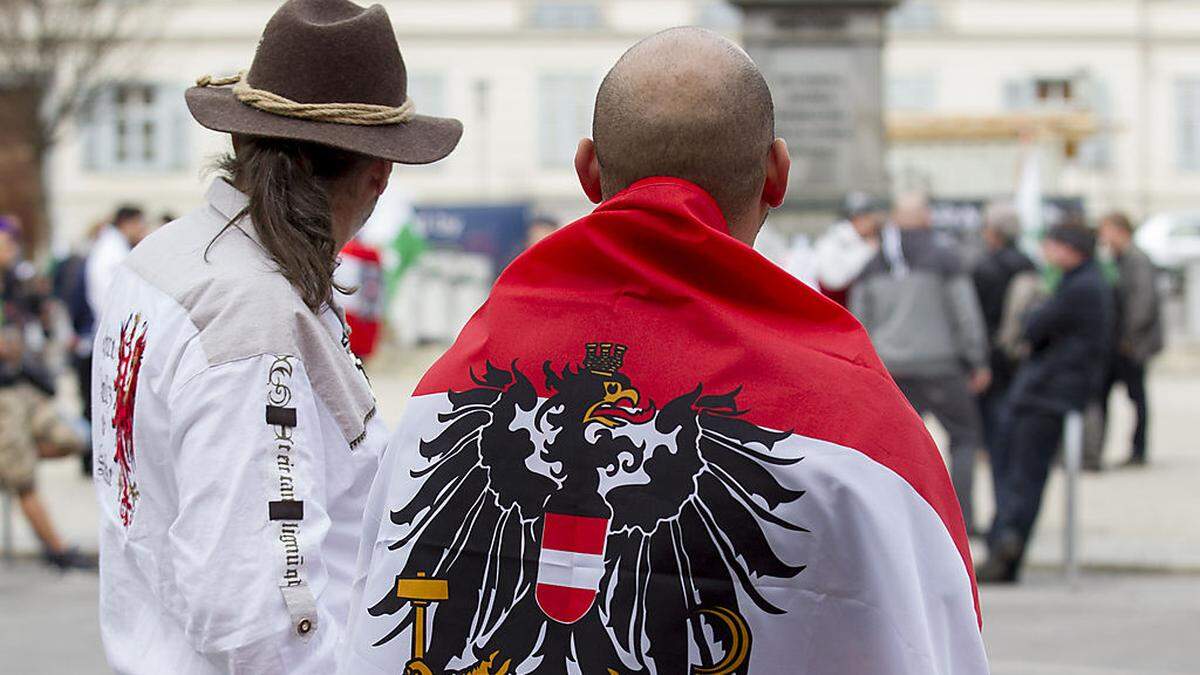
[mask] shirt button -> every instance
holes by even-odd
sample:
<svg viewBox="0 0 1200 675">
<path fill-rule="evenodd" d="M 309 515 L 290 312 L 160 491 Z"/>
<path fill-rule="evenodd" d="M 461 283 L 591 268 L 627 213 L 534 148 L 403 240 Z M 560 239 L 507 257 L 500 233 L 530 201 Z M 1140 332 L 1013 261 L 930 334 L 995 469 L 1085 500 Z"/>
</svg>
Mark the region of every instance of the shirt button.
<svg viewBox="0 0 1200 675">
<path fill-rule="evenodd" d="M 302 619 L 297 625 L 297 630 L 298 634 L 303 635 L 307 635 L 311 631 L 312 627 L 311 621 L 308 619 Z"/>
</svg>

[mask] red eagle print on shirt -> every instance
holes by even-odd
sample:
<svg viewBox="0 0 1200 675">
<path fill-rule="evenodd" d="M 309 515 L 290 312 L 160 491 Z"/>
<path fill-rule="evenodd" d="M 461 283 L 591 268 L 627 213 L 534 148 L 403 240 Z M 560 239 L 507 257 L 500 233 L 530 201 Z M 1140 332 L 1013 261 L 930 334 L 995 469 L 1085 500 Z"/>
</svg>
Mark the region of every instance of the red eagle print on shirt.
<svg viewBox="0 0 1200 675">
<path fill-rule="evenodd" d="M 113 458 L 118 470 L 119 515 L 124 526 L 128 527 L 131 523 L 135 506 L 139 495 L 134 472 L 136 462 L 134 448 L 133 423 L 138 376 L 146 344 L 146 323 L 136 314 L 127 319 L 121 326 L 116 379 L 114 383 L 115 397 L 114 415 L 112 423 L 115 430 L 116 444 Z"/>
</svg>

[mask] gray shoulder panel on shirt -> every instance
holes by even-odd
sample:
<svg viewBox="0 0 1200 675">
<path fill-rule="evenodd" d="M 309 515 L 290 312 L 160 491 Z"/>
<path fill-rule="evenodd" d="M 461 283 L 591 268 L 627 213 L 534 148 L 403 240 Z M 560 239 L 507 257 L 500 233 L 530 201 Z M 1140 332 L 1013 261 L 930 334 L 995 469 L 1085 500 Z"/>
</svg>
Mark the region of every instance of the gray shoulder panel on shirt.
<svg viewBox="0 0 1200 675">
<path fill-rule="evenodd" d="M 296 356 L 304 363 L 314 390 L 334 416 L 348 442 L 355 443 L 361 436 L 376 404 L 368 383 L 316 314 L 307 307 L 258 242 L 241 227 L 252 227 L 246 219 L 225 229 L 227 221 L 213 206 L 206 206 L 160 229 L 137 246 L 126 261 L 128 267 L 151 285 L 166 293 L 182 306 L 196 328 L 210 367 L 264 354 Z"/>
</svg>

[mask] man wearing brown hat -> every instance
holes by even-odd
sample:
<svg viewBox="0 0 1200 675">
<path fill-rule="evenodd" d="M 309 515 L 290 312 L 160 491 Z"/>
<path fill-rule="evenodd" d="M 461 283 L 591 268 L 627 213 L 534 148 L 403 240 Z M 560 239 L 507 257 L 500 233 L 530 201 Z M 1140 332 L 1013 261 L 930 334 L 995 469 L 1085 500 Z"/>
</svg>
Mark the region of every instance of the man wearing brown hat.
<svg viewBox="0 0 1200 675">
<path fill-rule="evenodd" d="M 365 498 L 386 437 L 369 384 L 349 351 L 344 320 L 332 297 L 336 254 L 365 222 L 387 184 L 393 163 L 424 164 L 450 154 L 462 134 L 459 121 L 420 116 L 406 94 L 406 69 L 384 8 L 362 8 L 345 0 L 290 0 L 268 22 L 249 72 L 233 78 L 204 77 L 186 95 L 191 113 L 207 128 L 232 134 L 233 154 L 221 162 L 222 176 L 209 187 L 205 206 L 164 227 L 136 247 L 115 276 L 97 331 L 93 377 L 95 480 L 101 511 L 101 629 L 110 665 L 119 673 L 331 674 L 345 618 Z"/>
</svg>

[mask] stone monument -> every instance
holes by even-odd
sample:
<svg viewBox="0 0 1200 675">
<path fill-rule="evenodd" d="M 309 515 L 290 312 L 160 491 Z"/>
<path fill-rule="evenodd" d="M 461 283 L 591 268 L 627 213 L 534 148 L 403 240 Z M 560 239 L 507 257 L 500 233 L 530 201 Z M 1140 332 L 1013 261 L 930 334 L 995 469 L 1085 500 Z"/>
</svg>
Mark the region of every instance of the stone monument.
<svg viewBox="0 0 1200 675">
<path fill-rule="evenodd" d="M 794 164 L 789 195 L 783 211 L 772 219 L 787 229 L 799 227 L 806 229 L 829 222 L 847 192 L 858 189 L 885 196 L 889 186 L 885 169 L 882 56 L 886 13 L 898 0 L 730 0 L 743 10 L 743 46 L 759 65 L 774 93 L 778 135 L 787 140 Z"/>
</svg>

